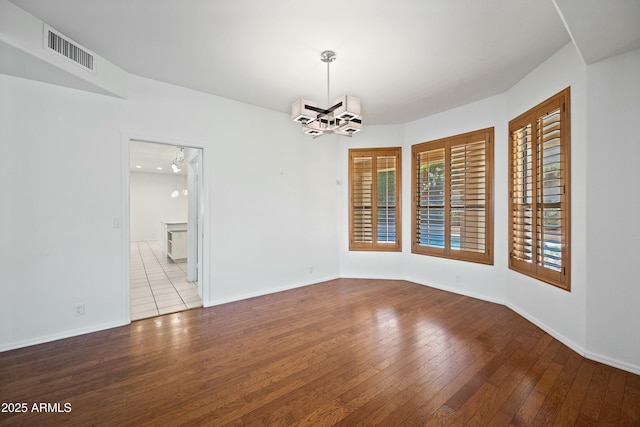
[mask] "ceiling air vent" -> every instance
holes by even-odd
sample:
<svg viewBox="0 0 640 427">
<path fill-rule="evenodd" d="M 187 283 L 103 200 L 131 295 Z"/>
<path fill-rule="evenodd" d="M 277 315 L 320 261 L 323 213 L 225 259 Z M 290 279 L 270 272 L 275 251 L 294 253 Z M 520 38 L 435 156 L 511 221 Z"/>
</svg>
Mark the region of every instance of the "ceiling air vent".
<svg viewBox="0 0 640 427">
<path fill-rule="evenodd" d="M 45 24 L 44 27 L 44 44 L 45 48 L 58 54 L 79 65 L 88 71 L 95 72 L 95 61 L 94 54 L 79 44 Z"/>
</svg>

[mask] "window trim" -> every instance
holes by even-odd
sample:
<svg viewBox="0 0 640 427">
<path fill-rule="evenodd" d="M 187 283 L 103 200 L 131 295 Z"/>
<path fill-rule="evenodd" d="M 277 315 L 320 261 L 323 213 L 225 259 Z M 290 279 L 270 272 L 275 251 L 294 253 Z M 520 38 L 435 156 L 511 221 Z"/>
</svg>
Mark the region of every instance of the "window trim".
<svg viewBox="0 0 640 427">
<path fill-rule="evenodd" d="M 398 252 L 402 252 L 402 165 L 401 161 L 402 153 L 402 147 L 386 147 L 382 148 L 359 148 L 349 149 L 349 172 L 348 176 L 349 180 L 349 251 L 369 251 Z M 396 159 L 395 188 L 396 210 L 396 243 L 389 243 L 377 242 L 377 209 L 374 208 L 375 214 L 372 213 L 373 235 L 374 241 L 369 243 L 367 242 L 356 242 L 354 239 L 354 190 L 353 186 L 354 182 L 353 178 L 354 168 L 354 157 L 363 157 L 370 156 L 374 159 L 383 156 L 394 156 Z M 375 178 L 372 192 L 376 194 L 377 175 L 374 173 Z M 372 162 L 372 171 L 375 170 L 376 161 Z"/>
<path fill-rule="evenodd" d="M 509 121 L 508 134 L 508 202 L 508 267 L 512 270 L 570 292 L 571 288 L 571 152 L 571 135 L 570 86 L 554 95 L 513 119 Z M 537 223 L 538 214 L 541 203 L 537 201 L 541 196 L 537 183 L 540 178 L 537 156 L 538 138 L 537 120 L 557 108 L 560 108 L 560 133 L 561 171 L 565 171 L 560 177 L 560 185 L 563 189 L 562 198 L 562 240 L 562 270 L 558 272 L 538 264 L 537 237 L 541 227 Z M 532 179 L 532 205 L 536 205 L 532 210 L 532 255 L 534 259 L 530 263 L 514 257 L 514 199 L 513 195 L 514 183 L 514 146 L 512 136 L 514 131 L 521 129 L 530 124 L 533 131 L 532 142 L 532 168 L 534 172 Z"/>
<path fill-rule="evenodd" d="M 433 256 L 456 260 L 490 265 L 494 264 L 494 138 L 494 127 L 482 129 L 422 143 L 412 146 L 412 202 L 411 231 L 412 253 L 422 255 Z M 476 138 L 481 135 L 485 138 L 485 249 L 484 253 L 450 249 L 450 177 L 451 147 L 462 145 L 471 138 Z M 418 226 L 417 221 L 418 200 L 417 183 L 417 154 L 435 149 L 445 148 L 445 179 L 444 192 L 446 196 L 444 205 L 445 217 L 445 248 L 439 248 L 419 245 L 417 241 Z"/>
</svg>

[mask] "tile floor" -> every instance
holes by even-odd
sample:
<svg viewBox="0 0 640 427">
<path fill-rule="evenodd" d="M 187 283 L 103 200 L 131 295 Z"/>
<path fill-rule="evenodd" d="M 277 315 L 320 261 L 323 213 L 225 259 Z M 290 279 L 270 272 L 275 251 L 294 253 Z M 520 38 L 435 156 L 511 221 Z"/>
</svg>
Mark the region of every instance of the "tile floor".
<svg viewBox="0 0 640 427">
<path fill-rule="evenodd" d="M 184 310 L 203 306 L 197 291 L 197 284 L 186 281 L 186 260 L 175 262 L 164 255 L 158 242 L 151 241 L 131 242 L 131 269 L 130 273 L 131 293 L 131 321 Z"/>
</svg>

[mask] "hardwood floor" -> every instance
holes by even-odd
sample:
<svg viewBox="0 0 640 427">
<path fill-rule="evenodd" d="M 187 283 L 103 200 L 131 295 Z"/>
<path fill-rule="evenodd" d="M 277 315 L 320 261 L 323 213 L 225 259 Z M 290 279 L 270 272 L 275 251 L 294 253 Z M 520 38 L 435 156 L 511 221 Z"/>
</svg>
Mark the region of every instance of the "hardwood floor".
<svg viewBox="0 0 640 427">
<path fill-rule="evenodd" d="M 210 425 L 267 426 L 303 425 L 384 426 L 445 425 L 494 426 L 640 425 L 640 376 L 585 359 L 506 307 L 402 281 L 343 279 L 205 309 L 197 309 L 134 322 L 128 326 L 16 350 L 0 353 L 0 397 L 3 404 L 27 402 L 28 413 L 0 413 L 1 425 Z M 48 403 L 60 413 L 31 412 L 34 403 Z"/>
</svg>

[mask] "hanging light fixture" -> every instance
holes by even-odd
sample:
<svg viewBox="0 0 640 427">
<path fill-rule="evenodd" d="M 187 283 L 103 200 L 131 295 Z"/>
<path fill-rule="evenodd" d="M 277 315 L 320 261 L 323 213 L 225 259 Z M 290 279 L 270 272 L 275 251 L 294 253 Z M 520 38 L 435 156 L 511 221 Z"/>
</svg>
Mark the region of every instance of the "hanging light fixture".
<svg viewBox="0 0 640 427">
<path fill-rule="evenodd" d="M 176 153 L 176 156 L 171 166 L 174 173 L 178 173 L 182 171 L 181 167 L 184 163 L 184 148 L 180 146 Z"/>
<path fill-rule="evenodd" d="M 359 132 L 362 128 L 362 123 L 360 99 L 347 95 L 336 100 L 332 106 L 325 109 L 317 107 L 315 102 L 307 100 L 301 98 L 292 104 L 292 112 L 291 117 L 293 121 L 301 123 L 304 133 L 311 135 L 315 138 L 324 134 L 334 133 L 351 137 L 354 133 Z M 329 68 L 331 62 L 335 61 L 336 57 L 335 52 L 327 50 L 321 53 L 320 59 L 327 64 L 327 105 L 329 105 L 330 95 L 330 73 Z"/>
<path fill-rule="evenodd" d="M 185 163 L 185 158 L 184 147 L 178 147 L 175 157 L 171 165 L 173 172 L 177 174 L 182 171 L 182 167 Z M 181 195 L 185 198 L 188 194 L 188 190 L 186 188 L 186 182 L 184 188 L 180 191 L 177 189 L 171 192 L 171 197 L 175 199 Z M 178 188 L 178 184 L 174 187 Z M 178 178 L 176 175 L 176 181 Z M 186 176 L 184 179 L 186 180 Z"/>
<path fill-rule="evenodd" d="M 171 198 L 175 199 L 181 196 L 186 197 L 188 196 L 188 190 L 186 187 L 186 183 L 184 183 L 183 188 L 182 190 L 178 190 L 179 186 L 177 183 L 173 188 L 177 188 L 171 192 Z M 174 175 L 177 179 L 178 177 Z"/>
</svg>

